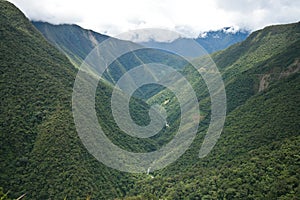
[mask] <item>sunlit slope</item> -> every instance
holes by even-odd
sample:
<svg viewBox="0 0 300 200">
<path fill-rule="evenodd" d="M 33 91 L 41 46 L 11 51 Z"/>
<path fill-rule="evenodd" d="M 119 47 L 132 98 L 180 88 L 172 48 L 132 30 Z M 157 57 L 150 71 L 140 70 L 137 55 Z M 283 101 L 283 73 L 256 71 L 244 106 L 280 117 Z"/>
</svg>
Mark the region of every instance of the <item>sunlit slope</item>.
<svg viewBox="0 0 300 200">
<path fill-rule="evenodd" d="M 198 154 L 209 120 L 209 95 L 203 84 L 205 84 L 196 74 L 193 68 L 187 67 L 182 71 L 190 80 L 197 92 L 200 103 L 206 116 L 200 124 L 199 133 L 190 149 L 175 163 L 159 172 L 153 174 L 155 178 L 150 180 L 144 180 L 139 183 L 145 187 L 132 189 L 128 196 L 174 199 L 282 199 L 293 199 L 299 197 L 299 148 L 297 144 L 299 140 L 300 100 L 300 88 L 299 63 L 300 53 L 299 32 L 300 23 L 272 26 L 253 33 L 246 41 L 214 54 L 212 56 L 222 74 L 226 89 L 228 110 L 225 126 L 221 136 L 213 150 L 205 159 L 199 159 Z M 159 102 L 163 105 L 166 98 L 171 108 L 174 97 L 167 91 L 163 91 L 149 100 L 150 104 Z"/>
</svg>

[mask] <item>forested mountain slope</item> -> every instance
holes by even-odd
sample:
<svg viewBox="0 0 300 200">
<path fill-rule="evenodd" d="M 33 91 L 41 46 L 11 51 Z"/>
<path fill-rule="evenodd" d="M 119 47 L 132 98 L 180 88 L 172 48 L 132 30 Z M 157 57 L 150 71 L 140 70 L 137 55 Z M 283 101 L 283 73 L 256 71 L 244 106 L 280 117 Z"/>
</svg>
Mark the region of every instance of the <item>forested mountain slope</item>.
<svg viewBox="0 0 300 200">
<path fill-rule="evenodd" d="M 9 195 L 14 198 L 26 193 L 26 199 L 62 199 L 66 197 L 70 199 L 86 198 L 89 194 L 96 199 L 110 199 L 123 196 L 132 184 L 135 177 L 106 167 L 90 155 L 82 144 L 76 132 L 72 114 L 72 96 L 73 86 L 77 70 L 62 53 L 46 41 L 23 14 L 11 3 L 0 0 L 0 41 L 1 45 L 0 52 L 0 94 L 1 98 L 0 113 L 0 185 L 6 191 L 10 190 Z M 117 144 L 126 149 L 137 149 L 148 151 L 157 145 L 152 140 L 142 141 L 140 145 L 132 145 L 137 143 L 134 139 L 126 138 L 121 141 L 116 139 L 123 136 L 110 120 L 112 117 L 108 105 L 110 103 L 111 87 L 100 81 L 96 106 L 100 110 L 99 119 L 101 123 L 107 125 L 108 138 L 120 142 Z M 145 104 L 133 101 L 133 105 L 138 104 L 135 108 L 136 118 L 143 120 L 139 115 Z"/>
<path fill-rule="evenodd" d="M 242 43 L 234 45 L 227 49 L 216 53 L 212 56 L 220 70 L 225 84 L 227 97 L 227 117 L 223 132 L 212 152 L 205 159 L 198 159 L 198 153 L 205 133 L 204 129 L 209 122 L 209 110 L 205 109 L 209 103 L 209 95 L 207 89 L 203 88 L 204 81 L 195 77 L 193 69 L 189 66 L 182 71 L 192 81 L 200 99 L 200 108 L 207 111 L 204 119 L 200 125 L 200 131 L 191 148 L 174 164 L 154 174 L 154 179 L 140 182 L 143 187 L 131 190 L 130 195 L 136 195 L 136 199 L 147 197 L 173 199 L 296 199 L 300 194 L 299 181 L 300 157 L 298 144 L 300 137 L 299 109 L 300 101 L 300 78 L 299 74 L 300 66 L 299 60 L 300 56 L 300 23 L 272 26 L 253 33 Z M 151 103 L 158 103 L 167 98 L 172 103 L 174 98 L 167 91 L 163 91 L 147 101 Z"/>
<path fill-rule="evenodd" d="M 44 22 L 32 22 L 35 27 L 41 32 L 48 41 L 57 47 L 60 51 L 64 53 L 75 66 L 79 68 L 85 59 L 94 48 L 102 42 L 108 39 L 110 40 L 106 43 L 113 42 L 121 42 L 125 45 L 131 46 L 134 44 L 129 41 L 125 41 L 121 40 L 97 33 L 91 30 L 87 30 L 75 25 L 63 24 L 59 25 L 55 25 Z M 162 63 L 177 69 L 182 69 L 187 63 L 185 60 L 169 52 L 161 50 L 146 48 L 140 45 L 141 49 L 129 52 L 117 59 L 108 67 L 103 76 L 109 83 L 116 84 L 120 77 L 131 69 L 140 65 L 150 63 Z M 158 87 L 145 86 L 145 87 L 139 89 L 135 94 L 135 96 L 145 99 L 147 99 L 162 89 Z M 165 73 L 162 68 L 161 73 Z"/>
<path fill-rule="evenodd" d="M 53 25 L 49 23 L 45 22 L 32 22 L 33 25 L 43 34 L 45 38 L 66 54 L 75 66 L 79 67 L 84 59 L 97 44 L 109 38 L 109 36 L 103 35 L 90 30 L 86 30 L 76 25 L 70 25 L 66 24 L 60 25 Z"/>
<path fill-rule="evenodd" d="M 297 199 L 300 195 L 300 156 L 299 152 L 300 132 L 300 89 L 299 62 L 300 56 L 299 23 L 267 27 L 251 34 L 247 40 L 212 55 L 223 77 L 226 89 L 228 110 L 224 130 L 212 152 L 205 158 L 199 159 L 198 154 L 210 117 L 210 101 L 205 84 L 195 76 L 193 69 L 188 66 L 181 71 L 192 84 L 199 98 L 203 116 L 198 133 L 195 140 L 188 151 L 174 163 L 163 169 L 150 174 L 133 174 L 125 173 L 106 167 L 89 154 L 81 142 L 76 131 L 72 114 L 72 92 L 77 70 L 64 55 L 47 41 L 15 6 L 5 1 L 0 0 L 0 94 L 1 98 L 0 111 L 0 186 L 14 199 L 26 193 L 25 199 L 84 199 L 89 196 L 93 199 L 110 199 L 127 197 L 129 199 Z M 110 106 L 111 85 L 100 81 L 96 95 L 97 116 L 107 135 L 115 144 L 129 151 L 149 152 L 159 148 L 173 137 L 176 128 L 170 127 L 170 131 L 155 137 L 144 139 L 137 139 L 124 134 L 118 128 L 113 119 Z M 164 90 L 149 99 L 150 103 L 162 103 L 168 98 L 171 102 L 166 104 L 169 117 L 176 126 L 178 122 L 177 101 Z M 133 118 L 140 124 L 146 124 L 150 121 L 147 112 L 149 107 L 143 100 L 132 98 Z M 144 54 L 140 52 L 140 56 L 148 56 L 153 54 Z M 168 64 L 176 62 L 172 59 Z"/>
</svg>

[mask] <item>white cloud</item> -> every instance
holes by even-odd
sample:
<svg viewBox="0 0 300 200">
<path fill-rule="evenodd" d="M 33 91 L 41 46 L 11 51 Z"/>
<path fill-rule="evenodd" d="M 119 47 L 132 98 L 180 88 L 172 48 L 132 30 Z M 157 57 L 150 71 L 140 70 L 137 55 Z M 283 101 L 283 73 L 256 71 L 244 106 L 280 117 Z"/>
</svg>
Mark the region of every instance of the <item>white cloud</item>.
<svg viewBox="0 0 300 200">
<path fill-rule="evenodd" d="M 56 24 L 63 23 L 74 23 L 86 28 L 92 29 L 98 32 L 108 34 L 113 36 L 129 30 L 144 28 L 164 28 L 182 33 L 192 37 L 198 36 L 199 33 L 204 31 L 220 29 L 226 26 L 231 26 L 255 30 L 271 24 L 295 22 L 300 20 L 300 1 L 290 0 L 212 0 L 208 1 L 194 0 L 101 0 L 86 0 L 82 1 L 76 0 L 10 0 L 26 14 L 31 20 L 41 20 Z"/>
<path fill-rule="evenodd" d="M 125 40 L 129 40 L 135 42 L 144 42 L 154 40 L 160 42 L 171 42 L 180 37 L 180 34 L 176 33 L 178 32 L 170 31 L 165 29 L 151 28 L 150 30 L 148 29 L 139 29 L 122 33 L 118 35 L 117 34 L 117 38 Z"/>
<path fill-rule="evenodd" d="M 217 6 L 221 9 L 226 11 L 230 13 L 232 22 L 240 27 L 247 28 L 253 30 L 259 29 L 264 27 L 268 25 L 275 24 L 285 23 L 296 22 L 300 20 L 300 1 L 290 0 L 247 0 L 243 1 L 239 0 L 216 0 Z"/>
</svg>

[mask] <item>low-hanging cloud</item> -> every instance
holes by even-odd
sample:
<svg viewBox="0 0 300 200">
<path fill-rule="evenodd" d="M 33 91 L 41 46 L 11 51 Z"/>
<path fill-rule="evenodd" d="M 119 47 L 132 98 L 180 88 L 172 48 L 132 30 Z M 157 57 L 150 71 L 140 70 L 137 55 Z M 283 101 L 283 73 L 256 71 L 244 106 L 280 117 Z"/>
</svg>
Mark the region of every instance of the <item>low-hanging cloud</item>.
<svg viewBox="0 0 300 200">
<path fill-rule="evenodd" d="M 179 32 L 190 37 L 197 37 L 199 33 L 204 31 L 220 29 L 226 26 L 232 26 L 250 30 L 256 30 L 268 25 L 274 24 L 287 23 L 299 21 L 300 17 L 300 1 L 290 0 L 247 0 L 243 1 L 237 0 L 213 0 L 209 1 L 189 0 L 181 1 L 183 0 L 129 0 L 125 1 L 119 0 L 87 0 L 83 1 L 61 0 L 9 0 L 13 3 L 26 14 L 26 16 L 32 20 L 45 21 L 56 24 L 67 23 L 74 23 L 86 28 L 92 29 L 98 32 L 107 34 L 113 36 L 129 30 L 144 28 L 165 28 Z"/>
</svg>

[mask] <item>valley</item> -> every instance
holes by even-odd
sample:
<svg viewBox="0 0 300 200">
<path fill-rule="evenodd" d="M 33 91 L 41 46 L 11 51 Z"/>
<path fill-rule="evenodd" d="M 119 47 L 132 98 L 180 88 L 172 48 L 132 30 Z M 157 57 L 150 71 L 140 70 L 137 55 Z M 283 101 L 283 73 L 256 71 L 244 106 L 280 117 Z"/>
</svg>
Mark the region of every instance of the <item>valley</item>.
<svg viewBox="0 0 300 200">
<path fill-rule="evenodd" d="M 300 131 L 300 76 L 299 71 L 300 49 L 300 22 L 269 26 L 251 33 L 245 33 L 227 40 L 218 47 L 213 45 L 211 36 L 207 44 L 207 51 L 220 72 L 225 86 L 226 96 L 226 115 L 225 124 L 219 139 L 210 153 L 203 158 L 199 158 L 199 150 L 207 132 L 210 123 L 212 102 L 208 88 L 203 78 L 186 60 L 166 51 L 157 51 L 150 48 L 133 51 L 116 59 L 103 74 L 97 85 L 95 95 L 95 104 L 96 116 L 107 138 L 115 145 L 126 151 L 142 153 L 151 152 L 161 149 L 175 138 L 181 122 L 180 102 L 169 88 L 156 85 L 147 85 L 137 89 L 130 99 L 129 107 L 132 120 L 142 127 L 150 123 L 149 108 L 154 105 L 159 105 L 165 109 L 167 123 L 158 134 L 147 138 L 134 137 L 121 130 L 114 118 L 111 106 L 111 100 L 114 86 L 125 73 L 140 65 L 158 62 L 170 66 L 188 80 L 197 97 L 200 114 L 197 119 L 199 124 L 194 140 L 188 149 L 176 161 L 164 168 L 154 171 L 149 170 L 142 173 L 130 173 L 111 168 L 100 162 L 87 150 L 76 130 L 72 101 L 75 79 L 86 56 L 99 44 L 109 39 L 118 44 L 133 44 L 129 41 L 123 41 L 74 25 L 54 25 L 44 22 L 32 22 L 17 8 L 11 3 L 0 0 L 0 94 L 1 98 L 0 111 L 0 199 L 17 199 L 25 194 L 21 199 L 121 199 L 129 200 L 154 199 L 297 199 L 300 195 Z M 201 63 L 208 57 L 195 57 L 193 61 Z M 126 93 L 120 89 L 121 98 L 127 98 Z M 95 71 L 91 70 L 84 72 L 92 77 Z M 161 68 L 161 74 L 168 70 Z M 187 99 L 192 97 L 182 95 Z"/>
</svg>

